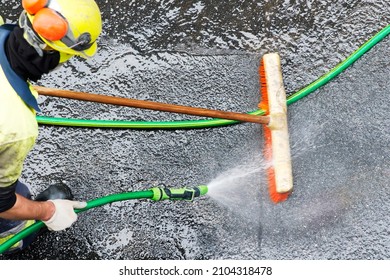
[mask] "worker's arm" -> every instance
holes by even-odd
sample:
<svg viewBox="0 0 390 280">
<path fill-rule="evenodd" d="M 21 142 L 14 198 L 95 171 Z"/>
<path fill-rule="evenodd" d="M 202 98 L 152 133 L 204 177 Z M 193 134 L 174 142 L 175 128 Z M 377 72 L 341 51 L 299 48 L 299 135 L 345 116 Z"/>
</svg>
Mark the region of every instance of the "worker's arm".
<svg viewBox="0 0 390 280">
<path fill-rule="evenodd" d="M 49 199 L 46 201 L 34 201 L 17 194 L 16 191 L 17 179 L 20 176 L 27 149 L 21 149 L 24 147 L 23 142 L 19 141 L 4 145 L 0 149 L 0 218 L 11 220 L 42 220 L 50 230 L 56 231 L 65 229 L 69 227 L 77 220 L 77 216 L 73 209 L 78 208 L 84 208 L 87 203 L 61 199 Z"/>
<path fill-rule="evenodd" d="M 47 221 L 52 217 L 55 212 L 55 206 L 53 202 L 49 201 L 38 202 L 36 201 L 30 200 L 20 195 L 16 194 L 16 201 L 13 207 L 6 211 L 0 213 L 0 218 L 12 220 L 38 220 Z"/>
<path fill-rule="evenodd" d="M 0 218 L 15 220 L 42 220 L 50 230 L 56 231 L 63 230 L 71 226 L 77 219 L 77 215 L 74 211 L 74 209 L 80 209 L 87 206 L 87 202 L 74 201 L 61 199 L 57 199 L 45 201 L 36 201 L 30 200 L 20 195 L 16 194 L 16 203 L 9 209 L 0 213 Z"/>
<path fill-rule="evenodd" d="M 4 144 L 0 145 L 0 218 L 11 220 L 42 220 L 50 230 L 56 231 L 65 229 L 69 227 L 77 220 L 77 216 L 73 209 L 78 208 L 85 208 L 86 202 L 81 202 L 62 199 L 52 199 L 48 198 L 47 201 L 34 201 L 17 194 L 16 187 L 18 180 L 21 175 L 24 161 L 35 141 L 34 137 L 27 138 L 15 141 L 12 137 L 13 133 L 2 133 L 0 138 Z M 5 127 L 12 132 L 12 127 Z"/>
</svg>

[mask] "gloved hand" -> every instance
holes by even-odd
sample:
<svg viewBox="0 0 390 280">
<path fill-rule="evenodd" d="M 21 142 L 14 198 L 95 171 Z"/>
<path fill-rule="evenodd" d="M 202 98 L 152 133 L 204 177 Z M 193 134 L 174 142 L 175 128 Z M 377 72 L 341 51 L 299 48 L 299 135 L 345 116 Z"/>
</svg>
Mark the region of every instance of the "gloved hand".
<svg viewBox="0 0 390 280">
<path fill-rule="evenodd" d="M 83 208 L 87 206 L 86 202 L 75 201 L 59 199 L 50 200 L 55 206 L 55 211 L 52 217 L 48 221 L 43 221 L 48 228 L 50 230 L 54 231 L 58 231 L 63 230 L 71 226 L 77 219 L 77 215 L 74 211 L 74 209 L 79 209 Z"/>
</svg>

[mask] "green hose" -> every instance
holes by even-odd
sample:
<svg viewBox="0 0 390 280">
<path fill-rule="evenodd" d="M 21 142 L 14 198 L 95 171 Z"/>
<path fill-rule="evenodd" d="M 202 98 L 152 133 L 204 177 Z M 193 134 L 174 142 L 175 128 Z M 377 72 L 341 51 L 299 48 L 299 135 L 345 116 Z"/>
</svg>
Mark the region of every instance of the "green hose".
<svg viewBox="0 0 390 280">
<path fill-rule="evenodd" d="M 364 44 L 357 50 L 354 52 L 347 58 L 335 67 L 329 72 L 318 79 L 304 88 L 294 94 L 290 95 L 287 101 L 288 105 L 293 103 L 301 99 L 319 88 L 324 85 L 337 76 L 359 59 L 361 57 L 373 47 L 387 36 L 390 32 L 390 24 L 384 28 L 368 41 Z"/>
<path fill-rule="evenodd" d="M 169 200 L 183 200 L 192 201 L 195 197 L 199 197 L 207 194 L 208 190 L 207 186 L 203 185 L 191 188 L 185 187 L 176 189 L 164 187 L 155 187 L 148 190 L 142 191 L 129 192 L 114 194 L 88 201 L 86 207 L 81 209 L 75 209 L 75 213 L 79 213 L 98 207 L 115 202 L 139 199 L 150 199 L 154 201 Z M 21 240 L 43 228 L 45 225 L 42 221 L 38 221 L 18 233 L 0 245 L 0 254 L 5 252 L 15 244 Z"/>
<path fill-rule="evenodd" d="M 110 195 L 93 200 L 87 202 L 87 206 L 82 209 L 75 209 L 75 212 L 78 213 L 83 212 L 92 208 L 98 207 L 107 204 L 118 201 L 148 198 L 153 198 L 153 191 L 149 190 L 150 191 L 130 192 Z M 15 235 L 0 245 L 0 254 L 5 252 L 15 244 L 21 240 L 43 228 L 45 225 L 42 221 L 38 221 L 33 224 Z"/>
<path fill-rule="evenodd" d="M 39 124 L 63 126 L 91 127 L 98 128 L 121 128 L 144 129 L 189 129 L 225 126 L 240 123 L 237 121 L 228 120 L 222 119 L 216 119 L 185 121 L 155 121 L 151 122 L 145 121 L 121 121 L 99 120 L 90 120 L 37 116 L 37 120 Z M 342 62 L 326 74 L 304 88 L 293 94 L 287 98 L 287 104 L 289 105 L 305 97 L 330 81 L 340 74 L 390 33 L 390 26 L 389 24 Z M 266 113 L 262 110 L 257 110 L 248 113 L 248 114 L 259 115 Z"/>
</svg>

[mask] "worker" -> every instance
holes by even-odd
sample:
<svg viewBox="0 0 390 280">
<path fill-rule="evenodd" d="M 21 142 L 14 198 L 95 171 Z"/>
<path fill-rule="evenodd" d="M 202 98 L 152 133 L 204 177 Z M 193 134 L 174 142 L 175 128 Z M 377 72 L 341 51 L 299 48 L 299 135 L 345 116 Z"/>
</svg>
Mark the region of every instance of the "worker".
<svg viewBox="0 0 390 280">
<path fill-rule="evenodd" d="M 31 82 L 38 81 L 43 75 L 48 73 L 74 56 L 79 56 L 86 59 L 91 57 L 96 53 L 97 47 L 96 41 L 101 32 L 102 25 L 100 10 L 94 0 L 22 0 L 23 10 L 20 15 L 18 24 L 6 24 L 0 18 L 0 139 L 0 244 L 36 221 L 41 219 L 50 231 L 59 231 L 68 228 L 78 219 L 74 209 L 86 208 L 86 202 L 74 201 L 71 189 L 66 185 L 62 183 L 53 184 L 44 191 L 33 198 L 29 187 L 20 180 L 25 159 L 33 147 L 38 135 L 38 126 L 35 113 L 40 111 L 37 101 L 37 93 L 32 86 Z M 11 247 L 6 253 L 13 253 L 18 252 L 27 247 L 36 238 L 29 236 Z"/>
</svg>

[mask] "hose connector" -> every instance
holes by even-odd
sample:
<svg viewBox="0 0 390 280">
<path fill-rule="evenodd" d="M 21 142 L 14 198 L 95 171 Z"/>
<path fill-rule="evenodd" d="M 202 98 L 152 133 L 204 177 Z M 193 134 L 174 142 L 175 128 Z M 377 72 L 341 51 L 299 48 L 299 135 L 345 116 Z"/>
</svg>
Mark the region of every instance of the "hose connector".
<svg viewBox="0 0 390 280">
<path fill-rule="evenodd" d="M 204 195 L 208 192 L 208 187 L 205 185 L 200 185 L 202 186 L 192 187 L 193 188 L 185 187 L 177 189 L 165 187 L 156 187 L 151 189 L 152 192 L 153 190 L 153 196 L 151 199 L 155 201 L 168 200 L 182 200 L 193 201 L 194 198 L 199 196 Z"/>
</svg>

